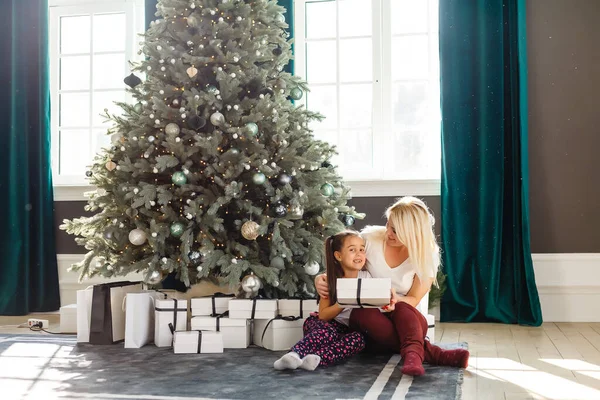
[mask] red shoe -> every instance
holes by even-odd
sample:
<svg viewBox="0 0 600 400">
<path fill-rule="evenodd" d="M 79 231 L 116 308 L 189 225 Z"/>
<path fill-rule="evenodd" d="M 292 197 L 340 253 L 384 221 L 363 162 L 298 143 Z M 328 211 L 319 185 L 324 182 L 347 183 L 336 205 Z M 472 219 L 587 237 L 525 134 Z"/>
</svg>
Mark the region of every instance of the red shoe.
<svg viewBox="0 0 600 400">
<path fill-rule="evenodd" d="M 469 357 L 469 351 L 464 349 L 446 350 L 443 349 L 438 346 L 432 344 L 426 339 L 424 343 L 425 351 L 424 362 L 434 365 L 443 366 L 448 366 L 462 368 L 467 368 Z"/>
<path fill-rule="evenodd" d="M 403 366 L 401 370 L 402 374 L 406 375 L 415 376 L 421 376 L 425 374 L 425 371 L 420 358 L 415 352 L 409 352 L 405 354 Z"/>
</svg>

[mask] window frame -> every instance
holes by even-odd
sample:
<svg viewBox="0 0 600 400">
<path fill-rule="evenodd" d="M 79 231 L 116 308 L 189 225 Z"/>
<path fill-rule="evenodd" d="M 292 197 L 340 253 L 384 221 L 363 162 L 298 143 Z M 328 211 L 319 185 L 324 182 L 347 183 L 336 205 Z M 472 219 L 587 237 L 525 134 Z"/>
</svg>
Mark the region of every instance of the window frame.
<svg viewBox="0 0 600 400">
<path fill-rule="evenodd" d="M 392 61 L 391 47 L 393 38 L 391 18 L 380 18 L 385 15 L 391 15 L 391 0 L 369 0 L 372 6 L 373 72 L 373 121 L 372 125 L 373 149 L 373 169 L 363 174 L 354 174 L 346 181 L 351 188 L 351 195 L 355 197 L 391 197 L 407 195 L 430 196 L 439 196 L 441 192 L 441 177 L 437 179 L 391 179 L 383 174 L 392 172 L 391 166 L 391 146 L 385 146 L 385 137 L 392 137 L 393 128 L 392 113 L 392 89 L 393 83 L 391 67 Z M 305 12 L 307 3 L 332 0 L 295 0 L 294 9 L 295 75 L 306 76 L 306 17 Z M 339 66 L 338 64 L 337 79 L 338 101 L 339 103 Z M 336 32 L 337 49 L 339 53 L 339 32 Z M 304 96 L 297 104 L 306 105 Z M 431 54 L 431 39 L 427 53 Z M 337 8 L 339 1 L 334 0 Z M 428 8 L 432 3 L 428 1 Z M 378 153 L 382 157 L 375 157 Z M 432 34 L 429 28 L 428 35 Z"/>
<path fill-rule="evenodd" d="M 137 32 L 145 32 L 144 0 L 49 0 L 49 46 L 50 68 L 51 122 L 51 157 L 53 176 L 54 197 L 55 201 L 74 201 L 86 199 L 84 192 L 92 190 L 92 186 L 88 184 L 84 175 L 62 175 L 58 173 L 60 148 L 59 105 L 60 56 L 59 49 L 60 43 L 59 28 L 60 18 L 66 16 L 84 15 L 95 13 L 124 13 L 126 20 L 126 36 L 125 57 L 126 61 L 138 61 L 141 57 L 137 55 L 139 38 Z M 126 101 L 131 101 L 131 94 L 125 93 Z M 93 125 L 89 129 L 90 142 L 92 139 Z M 90 91 L 90 101 L 91 101 L 93 91 Z"/>
</svg>

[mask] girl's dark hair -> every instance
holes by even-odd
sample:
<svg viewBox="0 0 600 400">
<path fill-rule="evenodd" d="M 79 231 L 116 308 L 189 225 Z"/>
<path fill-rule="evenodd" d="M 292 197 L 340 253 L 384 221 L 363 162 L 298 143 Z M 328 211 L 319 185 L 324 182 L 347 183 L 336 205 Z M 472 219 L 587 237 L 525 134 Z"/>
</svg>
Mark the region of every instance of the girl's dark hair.
<svg viewBox="0 0 600 400">
<path fill-rule="evenodd" d="M 329 292 L 330 304 L 335 304 L 337 301 L 337 297 L 336 288 L 337 278 L 343 278 L 344 273 L 340 263 L 335 259 L 334 252 L 341 250 L 346 239 L 351 236 L 359 236 L 358 232 L 350 230 L 345 230 L 327 238 L 325 242 L 326 273 Z"/>
</svg>

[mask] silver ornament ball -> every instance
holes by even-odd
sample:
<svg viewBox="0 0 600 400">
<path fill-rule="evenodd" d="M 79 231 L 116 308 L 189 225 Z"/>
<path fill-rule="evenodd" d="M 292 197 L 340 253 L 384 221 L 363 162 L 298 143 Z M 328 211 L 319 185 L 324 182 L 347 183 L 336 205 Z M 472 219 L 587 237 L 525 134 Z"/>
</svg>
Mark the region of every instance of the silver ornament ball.
<svg viewBox="0 0 600 400">
<path fill-rule="evenodd" d="M 153 271 L 147 279 L 146 278 L 146 283 L 150 285 L 156 285 L 160 283 L 162 279 L 162 276 L 160 272 L 158 271 Z"/>
<path fill-rule="evenodd" d="M 224 124 L 225 120 L 224 115 L 219 112 L 215 112 L 210 116 L 210 120 L 213 125 L 215 126 L 219 126 L 223 124 Z"/>
<path fill-rule="evenodd" d="M 305 272 L 309 275 L 313 275 L 313 276 L 319 273 L 320 269 L 320 265 L 316 262 L 315 261 L 304 264 L 304 268 Z"/>
<path fill-rule="evenodd" d="M 180 132 L 180 128 L 177 124 L 173 123 L 168 123 L 165 128 L 165 132 L 169 135 L 173 135 L 174 136 L 179 134 Z"/>
<path fill-rule="evenodd" d="M 249 294 L 253 294 L 258 292 L 260 289 L 262 284 L 260 278 L 259 278 L 253 274 L 251 274 L 244 277 L 241 282 L 241 286 L 244 291 L 245 292 Z"/>
<path fill-rule="evenodd" d="M 241 233 L 244 238 L 248 240 L 255 240 L 259 235 L 259 224 L 253 221 L 247 221 L 242 225 L 241 229 Z"/>
</svg>

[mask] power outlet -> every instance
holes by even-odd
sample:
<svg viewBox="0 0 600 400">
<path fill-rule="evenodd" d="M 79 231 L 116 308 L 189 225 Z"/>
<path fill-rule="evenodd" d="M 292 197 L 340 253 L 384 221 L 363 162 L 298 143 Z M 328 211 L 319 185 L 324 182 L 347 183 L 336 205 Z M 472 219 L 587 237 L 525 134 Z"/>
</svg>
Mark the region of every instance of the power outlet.
<svg viewBox="0 0 600 400">
<path fill-rule="evenodd" d="M 29 320 L 28 318 L 28 326 L 30 327 L 34 327 L 37 323 L 39 328 L 44 328 L 44 329 L 49 327 L 49 320 L 39 319 L 30 318 Z M 41 326 L 38 325 L 41 324 Z"/>
</svg>

